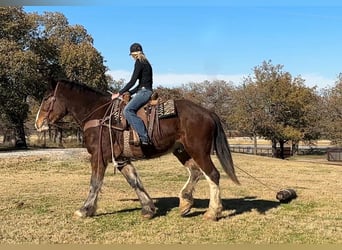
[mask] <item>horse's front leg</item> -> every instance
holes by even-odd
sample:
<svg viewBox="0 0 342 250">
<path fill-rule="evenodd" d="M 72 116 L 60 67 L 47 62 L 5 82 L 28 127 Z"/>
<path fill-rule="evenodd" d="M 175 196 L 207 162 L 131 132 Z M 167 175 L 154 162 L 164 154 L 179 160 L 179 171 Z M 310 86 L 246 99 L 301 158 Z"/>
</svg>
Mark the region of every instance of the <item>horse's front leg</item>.
<svg viewBox="0 0 342 250">
<path fill-rule="evenodd" d="M 182 143 L 176 143 L 175 146 L 173 153 L 184 166 L 187 167 L 188 173 L 189 171 L 189 176 L 188 180 L 180 192 L 179 197 L 179 209 L 181 216 L 186 216 L 190 211 L 194 203 L 193 192 L 197 183 L 203 175 L 199 167 L 196 163 L 187 152 L 184 147 Z"/>
<path fill-rule="evenodd" d="M 126 165 L 118 168 L 123 175 L 126 179 L 130 186 L 133 188 L 137 195 L 142 207 L 142 216 L 147 219 L 152 219 L 156 212 L 156 209 L 152 200 L 144 188 L 142 183 L 135 168 L 132 164 L 128 164 Z"/>
<path fill-rule="evenodd" d="M 77 217 L 82 217 L 80 218 L 89 217 L 95 215 L 97 207 L 97 200 L 99 192 L 103 183 L 104 174 L 105 174 L 106 167 L 103 162 L 98 162 L 96 159 L 94 162 L 92 158 L 92 173 L 90 183 L 90 188 L 88 196 L 82 207 L 73 214 Z"/>
<path fill-rule="evenodd" d="M 188 180 L 184 186 L 181 190 L 179 197 L 179 209 L 181 216 L 185 216 L 189 213 L 191 208 L 192 208 L 194 202 L 193 193 L 195 186 L 200 179 L 203 175 L 203 174 L 199 169 L 197 165 L 193 160 L 194 159 L 191 159 L 185 163 L 184 166 L 187 167 L 188 173 L 189 171 L 189 176 Z"/>
</svg>

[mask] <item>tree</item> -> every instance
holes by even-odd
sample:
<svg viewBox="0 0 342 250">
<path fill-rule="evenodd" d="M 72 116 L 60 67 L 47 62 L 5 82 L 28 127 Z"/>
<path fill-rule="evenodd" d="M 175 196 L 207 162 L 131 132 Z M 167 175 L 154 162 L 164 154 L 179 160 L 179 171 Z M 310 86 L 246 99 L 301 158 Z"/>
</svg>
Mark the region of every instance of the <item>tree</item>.
<svg viewBox="0 0 342 250">
<path fill-rule="evenodd" d="M 105 75 L 106 69 L 103 65 L 103 58 L 97 50 L 90 44 L 85 42 L 78 44 L 66 43 L 61 47 L 60 58 L 59 62 L 64 71 L 67 78 L 74 81 L 83 82 L 95 88 L 97 88 L 105 92 L 108 88 L 107 80 Z"/>
<path fill-rule="evenodd" d="M 254 136 L 258 135 L 263 137 L 272 141 L 273 155 L 276 156 L 276 146 L 278 142 L 280 146 L 280 154 L 283 159 L 284 155 L 284 144 L 290 140 L 296 145 L 299 141 L 309 137 L 313 138 L 318 136 L 318 134 L 313 135 L 312 131 L 316 126 L 318 119 L 314 114 L 317 109 L 318 96 L 315 92 L 315 88 L 308 88 L 304 86 L 304 80 L 300 77 L 293 78 L 289 72 L 283 72 L 283 65 L 272 65 L 270 60 L 254 68 L 254 77 L 249 76 L 244 80 L 244 84 L 239 90 L 236 99 L 235 117 L 234 119 L 239 128 L 250 129 L 250 133 Z"/>
<path fill-rule="evenodd" d="M 26 147 L 26 143 L 24 127 L 24 123 L 27 118 L 28 109 L 29 109 L 26 99 L 29 93 L 35 89 L 35 83 L 39 77 L 37 66 L 38 59 L 36 55 L 29 50 L 29 46 L 31 37 L 31 32 L 36 26 L 32 19 L 23 12 L 22 8 L 16 7 L 9 7 L 7 8 L 0 8 L 1 23 L 0 30 L 0 111 L 5 119 L 11 123 L 16 133 L 16 147 Z"/>
<path fill-rule="evenodd" d="M 48 81 L 52 78 L 68 78 L 75 81 L 83 82 L 99 89 L 106 90 L 108 86 L 103 57 L 93 46 L 93 40 L 84 28 L 79 25 L 71 26 L 63 14 L 59 13 L 45 13 L 42 15 L 25 13 L 21 7 L 0 7 L 0 114 L 12 124 L 16 131 L 17 142 L 16 146 L 21 146 L 26 147 L 25 131 L 24 124 L 28 116 L 29 107 L 27 99 L 29 95 L 39 100 L 45 91 Z"/>
<path fill-rule="evenodd" d="M 342 145 L 342 125 L 341 127 L 342 121 L 342 73 L 339 73 L 338 79 L 333 87 L 323 90 L 322 105 L 322 110 L 326 111 L 322 114 L 321 124 L 324 130 L 322 131 L 327 138 L 331 139 L 333 143 L 338 145 Z"/>
<path fill-rule="evenodd" d="M 244 80 L 245 83 L 238 87 L 234 93 L 234 104 L 231 108 L 232 110 L 232 114 L 230 117 L 232 122 L 235 126 L 242 134 L 247 135 L 253 138 L 254 144 L 254 154 L 258 153 L 257 152 L 257 143 L 258 129 L 260 124 L 263 120 L 264 113 L 264 109 L 263 98 L 260 92 L 257 91 L 257 86 L 252 80 L 250 76 Z"/>
<path fill-rule="evenodd" d="M 233 125 L 230 121 L 230 116 L 232 115 L 233 97 L 234 88 L 231 82 L 227 82 L 222 80 L 217 80 L 210 82 L 211 81 L 206 81 L 199 83 L 191 83 L 182 86 L 182 89 L 184 98 L 189 99 L 218 114 L 222 120 L 224 127 L 232 129 Z"/>
<path fill-rule="evenodd" d="M 160 86 L 158 86 L 154 91 L 158 93 L 158 95 L 161 99 L 167 101 L 165 100 L 172 99 L 182 99 L 184 94 L 180 87 L 173 88 L 169 88 Z"/>
<path fill-rule="evenodd" d="M 66 78 L 73 81 L 82 82 L 96 88 L 100 89 L 104 91 L 108 89 L 107 78 L 105 74 L 108 68 L 104 66 L 104 60 L 100 53 L 93 47 L 93 38 L 89 35 L 84 27 L 80 25 L 70 26 L 65 16 L 61 13 L 46 12 L 41 16 L 36 17 L 39 27 L 35 37 L 36 45 L 34 48 L 35 53 L 39 54 L 42 61 L 44 75 L 50 78 Z"/>
</svg>

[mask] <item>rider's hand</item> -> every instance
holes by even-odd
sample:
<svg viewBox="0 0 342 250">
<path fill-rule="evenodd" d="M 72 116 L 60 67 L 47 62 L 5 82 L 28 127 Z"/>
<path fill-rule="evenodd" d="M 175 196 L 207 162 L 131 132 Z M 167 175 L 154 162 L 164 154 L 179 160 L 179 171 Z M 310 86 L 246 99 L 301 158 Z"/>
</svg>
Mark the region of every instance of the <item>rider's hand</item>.
<svg viewBox="0 0 342 250">
<path fill-rule="evenodd" d="M 112 100 L 117 98 L 121 95 L 118 93 L 113 93 L 111 99 L 112 97 Z"/>
</svg>

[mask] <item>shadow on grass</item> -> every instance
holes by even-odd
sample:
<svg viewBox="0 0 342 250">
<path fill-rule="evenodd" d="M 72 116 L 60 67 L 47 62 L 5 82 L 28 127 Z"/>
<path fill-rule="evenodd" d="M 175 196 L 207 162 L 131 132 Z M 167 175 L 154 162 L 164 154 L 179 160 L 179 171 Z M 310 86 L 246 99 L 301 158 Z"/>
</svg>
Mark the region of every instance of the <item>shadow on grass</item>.
<svg viewBox="0 0 342 250">
<path fill-rule="evenodd" d="M 231 210 L 230 214 L 221 218 L 231 217 L 248 212 L 254 210 L 262 214 L 271 209 L 278 207 L 281 203 L 276 201 L 257 199 L 257 197 L 242 197 L 244 198 L 230 199 L 222 199 L 223 210 Z M 155 217 L 159 217 L 164 216 L 173 209 L 178 207 L 179 203 L 179 197 L 160 197 L 158 198 L 153 198 L 157 211 Z M 194 202 L 193 208 L 202 209 L 204 211 L 197 211 L 191 212 L 184 217 L 193 217 L 198 216 L 204 214 L 209 205 L 209 199 L 195 199 Z M 96 216 L 101 216 L 114 214 L 121 213 L 131 212 L 142 209 L 139 207 L 134 208 L 126 209 L 108 213 L 99 214 Z M 121 201 L 129 201 L 138 201 L 138 199 L 125 199 Z"/>
<path fill-rule="evenodd" d="M 261 214 L 263 214 L 270 209 L 278 207 L 282 203 L 275 201 L 257 199 L 257 197 L 242 197 L 244 198 L 230 199 L 222 199 L 223 210 L 232 210 L 228 217 L 234 216 L 255 210 Z M 155 198 L 156 201 L 155 204 L 158 209 L 157 216 L 165 216 L 168 212 L 174 208 L 178 207 L 179 203 L 178 197 L 167 197 L 163 198 Z M 203 209 L 203 211 L 199 211 L 191 212 L 184 217 L 194 217 L 199 215 L 204 214 L 209 205 L 209 199 L 195 199 L 194 202 L 193 208 Z"/>
</svg>

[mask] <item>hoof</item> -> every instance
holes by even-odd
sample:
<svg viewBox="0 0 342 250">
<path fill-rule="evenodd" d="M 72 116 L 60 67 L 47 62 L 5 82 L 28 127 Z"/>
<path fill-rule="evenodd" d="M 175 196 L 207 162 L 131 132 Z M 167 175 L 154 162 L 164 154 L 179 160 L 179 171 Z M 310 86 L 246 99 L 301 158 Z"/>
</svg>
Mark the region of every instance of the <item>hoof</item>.
<svg viewBox="0 0 342 250">
<path fill-rule="evenodd" d="M 183 217 L 187 215 L 190 211 L 193 205 L 193 201 L 188 200 L 184 199 L 180 199 L 179 208 L 180 215 Z"/>
<path fill-rule="evenodd" d="M 210 221 L 218 221 L 220 217 L 220 215 L 213 212 L 208 211 L 203 215 L 203 219 Z"/>
<path fill-rule="evenodd" d="M 152 219 L 154 216 L 154 214 L 148 213 L 144 214 L 142 214 L 142 218 L 148 220 Z"/>
<path fill-rule="evenodd" d="M 189 207 L 185 208 L 180 211 L 180 215 L 183 217 L 185 217 L 190 213 L 191 207 L 190 205 Z"/>
<path fill-rule="evenodd" d="M 74 217 L 79 218 L 83 218 L 90 217 L 94 216 L 96 212 L 96 208 L 94 207 L 89 207 L 87 208 L 82 208 L 78 210 L 77 209 L 74 213 Z"/>
<path fill-rule="evenodd" d="M 147 219 L 148 220 L 153 218 L 155 214 L 155 211 L 152 211 L 142 210 L 142 215 L 143 219 Z"/>
<path fill-rule="evenodd" d="M 155 208 L 154 204 L 150 204 L 150 205 L 143 206 L 141 212 L 142 217 L 145 219 L 151 219 L 155 216 L 156 212 L 156 208 Z"/>
<path fill-rule="evenodd" d="M 81 218 L 86 218 L 87 217 L 85 212 L 83 212 L 80 210 L 76 210 L 74 213 L 74 218 L 78 219 Z"/>
</svg>

